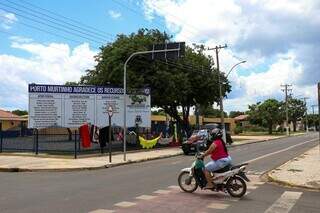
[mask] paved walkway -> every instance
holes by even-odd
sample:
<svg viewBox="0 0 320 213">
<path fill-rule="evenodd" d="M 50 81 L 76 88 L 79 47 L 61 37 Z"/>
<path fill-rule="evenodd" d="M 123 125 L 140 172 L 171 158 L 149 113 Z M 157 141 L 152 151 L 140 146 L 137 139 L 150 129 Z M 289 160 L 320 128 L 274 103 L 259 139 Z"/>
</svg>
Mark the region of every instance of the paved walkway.
<svg viewBox="0 0 320 213">
<path fill-rule="evenodd" d="M 279 167 L 274 170 L 270 171 L 267 175 L 268 175 L 269 180 L 288 186 L 299 187 L 311 189 L 320 190 L 320 149 L 318 145 L 310 150 L 299 156 L 291 160 Z"/>
<path fill-rule="evenodd" d="M 54 156 L 49 156 L 41 154 L 39 156 L 29 153 L 17 153 L 9 154 L 5 153 L 0 155 L 0 171 L 22 172 L 23 171 L 69 171 L 78 170 L 93 169 L 97 169 L 121 165 L 136 162 L 140 162 L 155 159 L 165 158 L 179 155 L 183 154 L 183 153 L 180 147 L 172 147 L 170 148 L 165 148 L 153 150 L 130 152 L 126 153 L 126 161 L 124 161 L 123 153 L 113 154 L 112 159 L 112 163 L 109 163 L 109 155 L 107 154 L 103 156 L 95 155 L 90 157 L 74 159 L 68 159 L 60 157 Z M 243 138 L 239 141 L 235 141 L 231 146 L 237 146 L 249 143 L 254 143 L 279 138 L 284 136 L 275 136 L 263 137 L 255 136 L 248 139 L 247 140 Z"/>
</svg>

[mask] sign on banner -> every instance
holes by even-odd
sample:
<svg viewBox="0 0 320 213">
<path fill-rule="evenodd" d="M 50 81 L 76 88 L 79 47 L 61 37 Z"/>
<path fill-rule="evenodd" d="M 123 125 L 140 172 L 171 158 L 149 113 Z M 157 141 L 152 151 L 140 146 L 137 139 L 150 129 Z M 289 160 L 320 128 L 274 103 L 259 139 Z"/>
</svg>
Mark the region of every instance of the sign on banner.
<svg viewBox="0 0 320 213">
<path fill-rule="evenodd" d="M 103 127 L 108 125 L 108 109 L 112 107 L 112 125 L 119 126 L 123 126 L 124 111 L 123 106 L 123 89 L 119 88 L 95 86 L 74 86 L 52 85 L 45 85 L 29 84 L 29 119 L 28 124 L 29 128 L 65 127 L 72 128 L 77 128 L 84 123 L 88 123 Z M 127 127 L 135 127 L 135 120 L 137 116 L 141 117 L 141 127 L 151 127 L 151 114 L 150 93 L 150 89 L 147 88 L 136 95 L 132 95 L 128 94 L 126 97 L 127 101 L 127 119 L 126 123 Z"/>
</svg>

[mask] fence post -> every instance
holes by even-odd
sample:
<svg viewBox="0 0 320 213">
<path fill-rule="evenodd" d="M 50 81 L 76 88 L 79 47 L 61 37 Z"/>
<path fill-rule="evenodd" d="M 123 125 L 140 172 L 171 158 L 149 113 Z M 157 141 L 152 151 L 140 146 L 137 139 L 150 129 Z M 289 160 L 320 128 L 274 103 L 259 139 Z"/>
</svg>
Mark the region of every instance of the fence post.
<svg viewBox="0 0 320 213">
<path fill-rule="evenodd" d="M 35 129 L 36 135 L 35 139 L 36 139 L 35 143 L 36 142 L 35 152 L 36 150 L 35 154 L 38 155 L 39 151 L 39 140 L 38 133 L 38 129 Z"/>
<path fill-rule="evenodd" d="M 77 159 L 77 132 L 75 129 L 74 136 L 74 158 Z"/>
<path fill-rule="evenodd" d="M 0 152 L 2 153 L 3 139 L 2 127 L 2 123 L 0 121 Z"/>
</svg>

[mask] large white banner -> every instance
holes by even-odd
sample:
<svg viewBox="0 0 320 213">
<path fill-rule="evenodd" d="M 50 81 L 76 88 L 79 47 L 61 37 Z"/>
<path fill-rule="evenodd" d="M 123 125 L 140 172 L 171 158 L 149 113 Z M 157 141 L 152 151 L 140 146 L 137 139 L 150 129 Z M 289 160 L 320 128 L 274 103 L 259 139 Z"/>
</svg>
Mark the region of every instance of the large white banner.
<svg viewBox="0 0 320 213">
<path fill-rule="evenodd" d="M 108 116 L 107 109 L 111 106 L 113 110 L 112 125 L 119 126 L 123 126 L 124 112 L 123 88 L 119 88 L 94 86 L 74 86 L 52 85 L 47 85 L 29 84 L 29 119 L 28 124 L 29 128 L 65 127 L 72 128 L 77 128 L 85 123 L 90 123 L 101 127 L 108 126 Z M 127 116 L 126 123 L 127 127 L 134 127 L 137 121 L 141 127 L 151 127 L 151 114 L 150 93 L 150 89 L 146 88 L 135 95 L 126 95 L 126 108 Z"/>
</svg>

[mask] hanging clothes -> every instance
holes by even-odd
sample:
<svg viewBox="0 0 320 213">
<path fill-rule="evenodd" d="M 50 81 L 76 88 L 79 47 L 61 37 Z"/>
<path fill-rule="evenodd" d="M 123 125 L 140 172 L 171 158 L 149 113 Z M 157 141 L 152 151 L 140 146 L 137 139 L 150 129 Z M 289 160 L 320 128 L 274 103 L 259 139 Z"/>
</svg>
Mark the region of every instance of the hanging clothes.
<svg viewBox="0 0 320 213">
<path fill-rule="evenodd" d="M 105 126 L 107 127 L 104 127 L 100 129 L 99 130 L 99 139 L 100 147 L 106 147 L 106 143 L 108 142 L 109 138 L 109 126 Z M 112 127 L 111 129 L 111 140 L 115 140 L 114 139 L 112 131 Z"/>
<path fill-rule="evenodd" d="M 93 125 L 91 125 L 90 130 L 90 138 L 92 143 L 94 143 L 98 144 L 99 142 L 99 128 L 97 126 Z"/>
<path fill-rule="evenodd" d="M 85 125 L 80 126 L 79 130 L 80 134 L 81 144 L 83 148 L 87 148 L 91 147 L 91 142 L 90 138 L 89 125 L 87 124 L 83 124 Z"/>
</svg>

